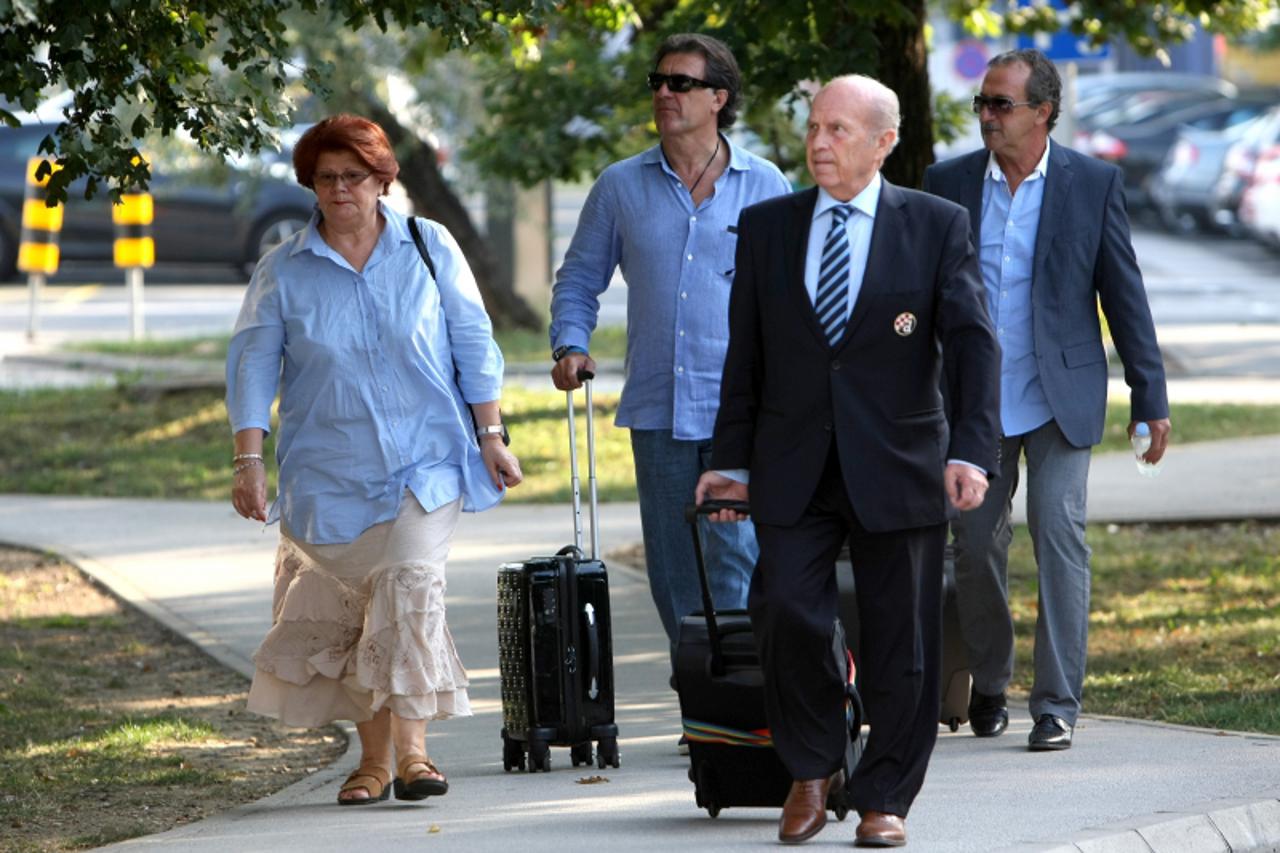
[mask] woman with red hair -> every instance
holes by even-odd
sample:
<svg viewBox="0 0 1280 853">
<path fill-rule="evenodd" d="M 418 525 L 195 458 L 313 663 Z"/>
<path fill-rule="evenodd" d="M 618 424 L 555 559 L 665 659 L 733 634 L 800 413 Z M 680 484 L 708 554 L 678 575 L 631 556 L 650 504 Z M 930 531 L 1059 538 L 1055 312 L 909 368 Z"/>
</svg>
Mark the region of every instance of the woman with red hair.
<svg viewBox="0 0 1280 853">
<path fill-rule="evenodd" d="M 439 223 L 402 217 L 380 200 L 400 171 L 387 137 L 379 125 L 358 116 L 336 115 L 309 128 L 294 149 L 297 181 L 316 192 L 317 206 L 309 224 L 260 260 L 247 290 L 227 357 L 227 403 L 234 439 L 233 506 L 245 518 L 280 523 L 272 627 L 257 652 L 248 709 L 300 727 L 355 720 L 363 755 L 337 795 L 340 805 L 364 805 L 388 798 L 415 800 L 446 793 L 449 783 L 426 754 L 426 721 L 470 714 L 466 676 L 445 620 L 445 561 L 459 512 L 488 509 L 522 479 L 519 462 L 508 449 L 499 409 L 503 362 L 473 276 L 456 242 Z M 279 389 L 278 496 L 268 508 L 263 443 Z"/>
</svg>

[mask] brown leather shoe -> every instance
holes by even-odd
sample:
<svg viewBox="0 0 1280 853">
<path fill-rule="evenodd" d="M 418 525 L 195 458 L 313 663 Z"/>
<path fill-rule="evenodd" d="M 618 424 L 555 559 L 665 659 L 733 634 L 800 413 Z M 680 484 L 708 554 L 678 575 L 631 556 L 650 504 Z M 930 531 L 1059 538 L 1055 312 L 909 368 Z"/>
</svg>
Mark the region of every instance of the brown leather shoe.
<svg viewBox="0 0 1280 853">
<path fill-rule="evenodd" d="M 862 817 L 856 831 L 855 846 L 864 847 L 897 847 L 906 845 L 905 819 L 895 815 L 873 811 L 862 812 Z"/>
<path fill-rule="evenodd" d="M 825 826 L 827 795 L 832 786 L 843 783 L 843 771 L 838 771 L 829 778 L 810 780 L 794 781 L 784 804 L 779 826 L 778 838 L 781 843 L 792 844 L 804 842 L 815 836 Z"/>
</svg>

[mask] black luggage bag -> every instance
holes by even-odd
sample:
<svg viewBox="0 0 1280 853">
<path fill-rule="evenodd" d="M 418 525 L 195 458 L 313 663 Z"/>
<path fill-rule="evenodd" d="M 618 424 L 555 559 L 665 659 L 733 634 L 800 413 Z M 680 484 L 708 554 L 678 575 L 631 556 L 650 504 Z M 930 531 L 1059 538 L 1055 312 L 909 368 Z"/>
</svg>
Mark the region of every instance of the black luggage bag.
<svg viewBox="0 0 1280 853">
<path fill-rule="evenodd" d="M 596 742 L 599 768 L 620 766 L 615 719 L 610 610 L 606 567 L 597 557 L 599 542 L 593 417 L 590 374 L 580 375 L 585 381 L 591 522 L 591 556 L 583 554 L 580 489 L 572 391 L 567 393 L 574 517 L 574 543 L 553 555 L 500 566 L 497 583 L 499 665 L 503 714 L 503 769 L 526 769 L 530 772 L 550 771 L 550 746 L 570 746 L 572 765 L 593 763 L 592 741 Z"/>
<path fill-rule="evenodd" d="M 748 614 L 742 610 L 715 611 L 712 601 L 697 529 L 697 516 L 726 506 L 722 502 L 710 501 L 685 509 L 692 531 L 703 600 L 703 611 L 686 616 L 681 623 L 675 659 L 675 678 L 691 765 L 688 778 L 694 783 L 696 804 L 714 818 L 725 807 L 782 807 L 793 780 L 774 750 L 764 709 L 763 676 Z M 849 778 L 862 753 L 862 706 L 853 682 L 853 658 L 847 648 L 841 623 L 837 619 L 833 626 L 833 652 L 846 682 L 846 715 L 851 734 L 844 759 L 845 779 Z M 842 821 L 851 810 L 844 787 L 831 789 L 826 806 Z M 745 512 L 745 504 L 732 506 Z"/>
<path fill-rule="evenodd" d="M 959 624 L 953 545 L 948 541 L 944 552 L 941 674 L 939 722 L 948 726 L 952 732 L 957 731 L 960 725 L 968 722 L 968 704 L 971 682 L 971 676 Z M 837 582 L 839 590 L 839 614 L 847 630 L 849 645 L 856 661 L 858 628 L 857 604 L 848 545 L 845 546 L 837 563 Z"/>
</svg>

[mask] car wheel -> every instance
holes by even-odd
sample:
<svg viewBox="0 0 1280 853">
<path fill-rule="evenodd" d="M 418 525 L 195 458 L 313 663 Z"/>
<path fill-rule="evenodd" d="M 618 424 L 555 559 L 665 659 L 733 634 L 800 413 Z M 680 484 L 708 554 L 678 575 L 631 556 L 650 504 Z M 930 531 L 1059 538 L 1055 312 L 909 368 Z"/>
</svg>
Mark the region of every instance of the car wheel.
<svg viewBox="0 0 1280 853">
<path fill-rule="evenodd" d="M 298 231 L 305 227 L 310 218 L 310 213 L 301 211 L 285 211 L 271 214 L 260 223 L 253 233 L 242 268 L 243 273 L 247 279 L 251 275 L 258 261 L 276 246 Z"/>
</svg>

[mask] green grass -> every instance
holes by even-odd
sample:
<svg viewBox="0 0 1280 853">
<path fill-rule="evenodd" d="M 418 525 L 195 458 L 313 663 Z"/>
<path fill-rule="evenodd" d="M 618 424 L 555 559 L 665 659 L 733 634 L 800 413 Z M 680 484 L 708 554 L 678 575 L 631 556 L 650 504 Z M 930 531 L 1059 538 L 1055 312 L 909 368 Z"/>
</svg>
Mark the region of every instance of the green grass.
<svg viewBox="0 0 1280 853">
<path fill-rule="evenodd" d="M 1093 553 L 1089 654 L 1083 711 L 1215 728 L 1280 734 L 1280 555 L 1280 526 L 1244 523 L 1189 526 L 1091 525 L 1086 534 Z M 1010 551 L 1010 600 L 1015 622 L 1017 656 L 1013 689 L 1025 692 L 1030 688 L 1037 587 L 1031 543 L 1024 527 L 1019 527 Z"/>
<path fill-rule="evenodd" d="M 228 499 L 231 485 L 231 440 L 221 391 L 198 389 L 141 398 L 124 388 L 0 392 L 0 427 L 7 445 L 0 459 L 0 492 L 156 498 Z M 512 387 L 504 394 L 503 407 L 527 481 L 511 492 L 510 500 L 521 502 L 566 501 L 570 496 L 563 394 Z M 1173 409 L 1174 451 L 1179 443 L 1251 435 L 1280 433 L 1280 406 L 1214 405 L 1181 405 Z M 618 402 L 617 394 L 595 394 L 599 488 L 602 501 L 634 499 L 634 474 L 627 430 L 612 426 Z M 1127 406 L 1111 407 L 1103 450 L 1126 449 Z M 584 418 L 579 418 L 579 450 L 585 457 Z M 579 472 L 585 488 L 586 470 Z"/>
<path fill-rule="evenodd" d="M 147 338 L 139 341 L 91 341 L 68 344 L 65 348 L 71 351 L 160 358 L 185 358 L 221 361 L 225 360 L 229 342 L 229 335 L 176 339 Z M 550 343 L 546 332 L 520 329 L 497 331 L 496 338 L 507 362 L 546 362 L 550 368 Z M 611 326 L 597 329 L 591 340 L 591 354 L 598 359 L 620 359 L 625 355 L 626 335 L 624 328 Z"/>
</svg>

